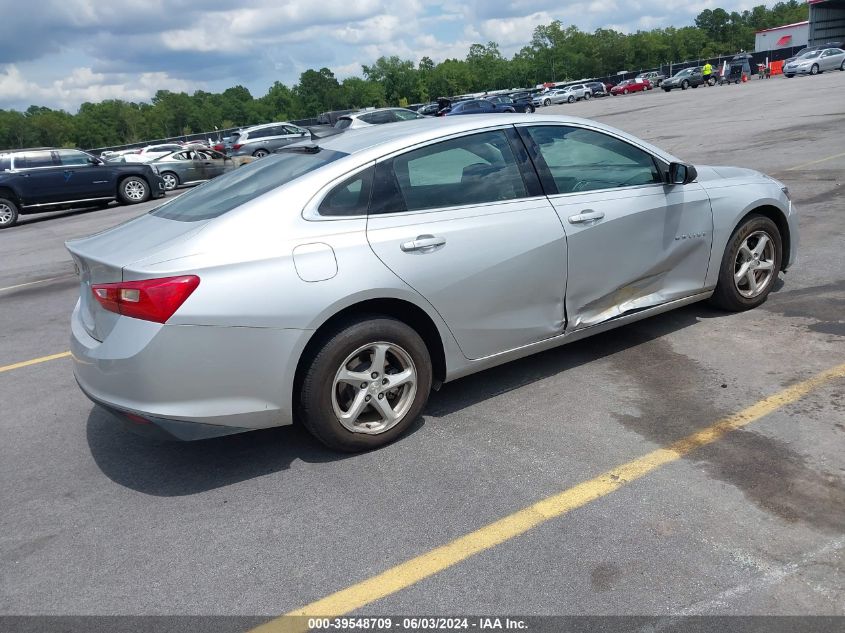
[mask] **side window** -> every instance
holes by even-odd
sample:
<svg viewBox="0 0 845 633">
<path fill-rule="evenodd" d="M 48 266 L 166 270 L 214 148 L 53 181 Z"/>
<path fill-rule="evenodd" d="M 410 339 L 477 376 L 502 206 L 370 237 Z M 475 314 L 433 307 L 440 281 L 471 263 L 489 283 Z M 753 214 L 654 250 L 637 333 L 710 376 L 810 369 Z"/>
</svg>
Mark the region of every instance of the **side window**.
<svg viewBox="0 0 845 633">
<path fill-rule="evenodd" d="M 408 152 L 385 163 L 388 174 L 379 173 L 371 213 L 405 210 L 409 211 L 510 200 L 528 195 L 516 161 L 504 132 L 492 131 L 453 139 Z M 395 203 L 397 191 L 401 201 L 400 205 Z M 382 204 L 382 200 L 392 200 L 392 205 Z"/>
<path fill-rule="evenodd" d="M 5 156 L 0 158 L 0 171 L 6 171 L 11 169 L 11 156 Z"/>
<path fill-rule="evenodd" d="M 415 119 L 420 118 L 419 114 L 415 112 L 408 112 L 401 110 L 395 110 L 394 114 L 397 120 L 401 121 L 406 120 L 411 120 Z"/>
<path fill-rule="evenodd" d="M 54 165 L 51 151 L 41 151 L 37 152 L 27 152 L 22 156 L 23 162 L 20 158 L 16 158 L 16 163 L 19 167 L 34 168 L 55 166 Z"/>
<path fill-rule="evenodd" d="M 347 216 L 366 215 L 369 204 L 373 173 L 373 168 L 371 167 L 349 178 L 332 189 L 319 206 L 318 213 L 323 216 Z"/>
<path fill-rule="evenodd" d="M 559 193 L 565 193 L 658 183 L 662 182 L 661 176 L 652 157 L 647 152 L 616 138 L 596 131 L 564 126 L 538 126 L 527 128 L 528 133 L 537 145 L 553 179 Z"/>
<path fill-rule="evenodd" d="M 63 166 L 85 166 L 89 164 L 89 156 L 82 152 L 74 150 L 58 150 L 60 162 Z"/>
<path fill-rule="evenodd" d="M 262 138 L 269 136 L 269 130 L 272 128 L 264 128 L 262 129 L 256 130 L 248 133 L 248 139 L 251 140 Z"/>
</svg>

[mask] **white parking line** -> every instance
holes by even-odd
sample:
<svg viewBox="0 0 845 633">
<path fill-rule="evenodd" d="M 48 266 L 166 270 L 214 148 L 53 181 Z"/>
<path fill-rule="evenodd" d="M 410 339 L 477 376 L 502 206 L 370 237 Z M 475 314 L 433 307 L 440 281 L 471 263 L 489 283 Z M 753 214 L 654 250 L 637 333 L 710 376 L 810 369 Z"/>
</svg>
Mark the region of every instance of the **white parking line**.
<svg viewBox="0 0 845 633">
<path fill-rule="evenodd" d="M 55 277 L 43 279 L 31 282 L 24 283 L 2 288 L 0 288 L 0 292 L 21 288 L 65 278 L 74 274 L 72 273 L 69 273 Z"/>
</svg>

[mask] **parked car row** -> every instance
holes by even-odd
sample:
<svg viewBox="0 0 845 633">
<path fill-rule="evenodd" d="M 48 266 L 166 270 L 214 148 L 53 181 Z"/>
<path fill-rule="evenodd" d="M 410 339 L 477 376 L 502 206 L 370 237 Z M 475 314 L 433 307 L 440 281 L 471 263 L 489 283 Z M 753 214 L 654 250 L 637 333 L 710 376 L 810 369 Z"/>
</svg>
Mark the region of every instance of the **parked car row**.
<svg viewBox="0 0 845 633">
<path fill-rule="evenodd" d="M 787 78 L 791 78 L 798 74 L 803 74 L 816 75 L 822 72 L 836 70 L 845 71 L 845 50 L 838 48 L 819 48 L 809 49 L 784 65 L 783 69 L 783 73 Z"/>
</svg>

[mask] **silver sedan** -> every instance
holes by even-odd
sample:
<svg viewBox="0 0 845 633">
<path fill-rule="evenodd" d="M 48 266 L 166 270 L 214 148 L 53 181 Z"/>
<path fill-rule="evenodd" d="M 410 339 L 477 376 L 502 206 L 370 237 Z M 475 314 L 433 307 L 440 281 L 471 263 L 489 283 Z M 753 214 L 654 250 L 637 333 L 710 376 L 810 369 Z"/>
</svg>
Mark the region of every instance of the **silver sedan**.
<svg viewBox="0 0 845 633">
<path fill-rule="evenodd" d="M 174 189 L 181 185 L 197 184 L 214 178 L 234 169 L 234 164 L 232 160 L 222 153 L 206 148 L 193 148 L 177 151 L 155 159 L 149 162 L 159 171 L 165 184 L 165 188 L 169 191 Z"/>
<path fill-rule="evenodd" d="M 85 394 L 133 428 L 189 440 L 287 424 L 298 418 L 323 443 L 340 450 L 366 450 L 401 436 L 422 412 L 432 387 L 493 366 L 704 299 L 733 312 L 753 308 L 765 301 L 779 273 L 795 261 L 798 239 L 796 214 L 786 186 L 760 173 L 737 167 L 693 166 L 624 132 L 582 118 L 500 114 L 425 120 L 371 127 L 292 146 L 169 201 L 148 214 L 98 235 L 67 242 L 80 274 L 80 299 L 71 318 L 75 377 Z"/>
<path fill-rule="evenodd" d="M 845 71 L 845 50 L 834 48 L 828 48 L 807 52 L 784 66 L 783 73 L 786 77 L 791 77 L 797 74 L 806 74 L 815 75 L 821 72 L 833 70 Z"/>
</svg>

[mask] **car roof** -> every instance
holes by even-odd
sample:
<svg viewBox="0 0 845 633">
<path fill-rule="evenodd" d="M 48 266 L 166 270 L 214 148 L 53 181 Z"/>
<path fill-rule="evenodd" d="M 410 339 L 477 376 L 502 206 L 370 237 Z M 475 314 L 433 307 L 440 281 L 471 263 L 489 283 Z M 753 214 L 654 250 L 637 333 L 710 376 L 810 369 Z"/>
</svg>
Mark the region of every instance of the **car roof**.
<svg viewBox="0 0 845 633">
<path fill-rule="evenodd" d="M 30 148 L 24 148 L 4 150 L 0 151 L 0 155 L 6 155 L 26 152 L 37 151 L 48 151 L 58 149 L 54 147 L 32 147 Z"/>
<path fill-rule="evenodd" d="M 347 114 L 337 118 L 352 118 L 374 113 L 388 111 L 400 111 L 415 112 L 407 108 L 399 107 L 385 107 L 383 108 L 377 108 L 370 110 L 361 111 Z"/>
<path fill-rule="evenodd" d="M 247 133 L 251 131 L 261 129 L 278 125 L 292 125 L 287 121 L 283 121 L 279 122 L 275 122 L 256 125 L 243 128 L 239 131 L 239 134 Z"/>
<path fill-rule="evenodd" d="M 421 143 L 443 139 L 450 135 L 487 129 L 500 128 L 504 125 L 530 123 L 535 125 L 545 123 L 582 125 L 609 132 L 627 139 L 670 162 L 679 160 L 663 150 L 619 130 L 594 121 L 571 116 L 506 113 L 493 113 L 462 117 L 428 118 L 407 121 L 399 125 L 379 125 L 347 130 L 341 134 L 319 139 L 317 145 L 321 148 L 349 154 L 361 153 L 361 160 L 371 160 Z M 303 141 L 286 147 L 315 145 L 313 141 Z"/>
</svg>

